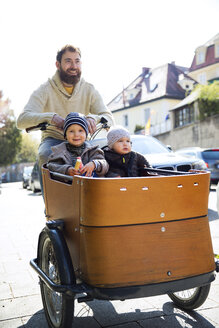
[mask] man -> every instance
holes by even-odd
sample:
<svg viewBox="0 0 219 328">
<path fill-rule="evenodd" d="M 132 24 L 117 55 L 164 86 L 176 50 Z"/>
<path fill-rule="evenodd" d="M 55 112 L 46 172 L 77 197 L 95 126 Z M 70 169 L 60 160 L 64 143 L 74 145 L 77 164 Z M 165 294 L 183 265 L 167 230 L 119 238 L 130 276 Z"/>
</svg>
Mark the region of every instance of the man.
<svg viewBox="0 0 219 328">
<path fill-rule="evenodd" d="M 111 112 L 106 108 L 100 95 L 95 89 L 93 85 L 85 81 L 81 76 L 81 54 L 80 49 L 67 44 L 57 53 L 56 60 L 56 66 L 57 70 L 54 76 L 36 90 L 33 93 L 23 111 L 19 116 L 17 120 L 17 127 L 20 129 L 25 129 L 43 122 L 47 122 L 53 124 L 46 131 L 42 131 L 42 140 L 39 149 L 39 167 L 46 163 L 51 151 L 51 147 L 56 145 L 64 141 L 63 130 L 62 132 L 65 117 L 71 112 L 78 112 L 85 115 L 88 124 L 89 132 L 92 133 L 96 130 L 96 124 L 100 121 L 101 117 L 107 119 L 109 126 L 114 124 Z"/>
</svg>

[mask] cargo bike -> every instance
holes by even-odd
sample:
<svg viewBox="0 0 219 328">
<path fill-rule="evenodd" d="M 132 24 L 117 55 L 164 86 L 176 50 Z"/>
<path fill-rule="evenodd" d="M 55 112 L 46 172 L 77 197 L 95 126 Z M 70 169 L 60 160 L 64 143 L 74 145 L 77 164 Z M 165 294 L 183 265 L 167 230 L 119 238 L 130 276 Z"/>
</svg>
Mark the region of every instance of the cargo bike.
<svg viewBox="0 0 219 328">
<path fill-rule="evenodd" d="M 214 259 L 208 219 L 208 200 L 210 177 L 208 172 L 202 171 L 180 172 L 156 169 L 148 169 L 142 170 L 141 177 L 133 178 L 93 178 L 82 176 L 69 176 L 51 172 L 44 165 L 42 169 L 46 215 L 46 225 L 39 236 L 37 258 L 29 262 L 39 276 L 42 299 L 48 325 L 53 328 L 72 327 L 75 299 L 79 302 L 88 302 L 94 299 L 107 300 L 122 300 L 167 294 L 178 307 L 187 310 L 193 310 L 203 304 L 208 295 L 211 283 L 215 278 L 215 270 L 218 271 L 218 264 Z"/>
</svg>

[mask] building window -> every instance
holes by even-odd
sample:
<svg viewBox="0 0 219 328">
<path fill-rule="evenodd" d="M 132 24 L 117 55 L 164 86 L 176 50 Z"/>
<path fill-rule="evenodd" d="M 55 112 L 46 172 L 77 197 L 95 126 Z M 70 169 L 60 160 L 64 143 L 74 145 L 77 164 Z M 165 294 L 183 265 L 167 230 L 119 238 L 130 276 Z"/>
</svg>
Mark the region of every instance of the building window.
<svg viewBox="0 0 219 328">
<path fill-rule="evenodd" d="M 123 117 L 124 122 L 124 126 L 127 127 L 128 127 L 128 116 L 126 113 Z"/>
<path fill-rule="evenodd" d="M 215 44 L 215 57 L 218 58 L 219 56 L 219 44 Z"/>
<path fill-rule="evenodd" d="M 204 72 L 198 75 L 198 82 L 201 84 L 206 84 L 207 80 L 206 77 L 206 73 Z"/>
<path fill-rule="evenodd" d="M 188 124 L 194 122 L 194 107 L 192 106 L 187 106 L 187 107 L 180 109 L 176 110 L 175 113 L 175 128 L 187 125 Z"/>
<path fill-rule="evenodd" d="M 196 64 L 198 65 L 204 63 L 205 59 L 205 55 L 204 51 L 199 51 L 196 55 Z"/>
</svg>

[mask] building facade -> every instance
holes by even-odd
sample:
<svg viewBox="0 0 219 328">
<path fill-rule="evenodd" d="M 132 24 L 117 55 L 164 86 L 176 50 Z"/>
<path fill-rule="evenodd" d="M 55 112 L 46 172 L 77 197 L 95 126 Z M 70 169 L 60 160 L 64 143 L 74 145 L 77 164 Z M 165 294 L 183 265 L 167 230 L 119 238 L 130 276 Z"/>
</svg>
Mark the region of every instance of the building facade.
<svg viewBox="0 0 219 328">
<path fill-rule="evenodd" d="M 194 56 L 188 75 L 198 82 L 200 84 L 207 84 L 219 79 L 219 33 L 216 35 L 204 44 L 196 48 Z"/>
<path fill-rule="evenodd" d="M 157 135 L 168 131 L 172 128 L 169 111 L 183 99 L 184 99 L 187 92 L 192 89 L 195 82 L 192 78 L 187 75 L 188 68 L 175 65 L 175 63 L 169 63 L 153 69 L 144 67 L 141 74 L 114 98 L 108 105 L 114 116 L 116 123 L 124 126 L 132 133 L 136 132 L 136 127 L 147 128 L 149 133 L 156 136 Z"/>
<path fill-rule="evenodd" d="M 108 105 L 114 115 L 116 123 L 125 126 L 132 133 L 136 132 L 136 127 L 141 128 L 143 133 L 150 134 L 167 144 L 170 144 L 175 149 L 185 146 L 198 144 L 203 147 L 213 147 L 218 146 L 217 141 L 219 138 L 218 115 L 206 119 L 206 122 L 199 122 L 198 92 L 191 92 L 196 84 L 208 84 L 213 82 L 219 80 L 219 33 L 202 45 L 196 48 L 191 67 L 187 68 L 175 65 L 175 63 L 169 63 L 153 69 L 144 67 L 141 74 L 114 98 Z M 211 130 L 207 129 L 211 125 Z"/>
<path fill-rule="evenodd" d="M 195 80 L 201 85 L 206 85 L 215 81 L 219 81 L 219 34 L 218 34 L 204 44 L 204 45 L 197 47 L 188 75 Z M 170 114 L 172 123 L 172 128 L 175 129 L 191 124 L 199 120 L 198 96 L 198 92 L 193 92 L 188 96 L 186 97 L 180 102 L 176 105 L 170 110 Z"/>
</svg>

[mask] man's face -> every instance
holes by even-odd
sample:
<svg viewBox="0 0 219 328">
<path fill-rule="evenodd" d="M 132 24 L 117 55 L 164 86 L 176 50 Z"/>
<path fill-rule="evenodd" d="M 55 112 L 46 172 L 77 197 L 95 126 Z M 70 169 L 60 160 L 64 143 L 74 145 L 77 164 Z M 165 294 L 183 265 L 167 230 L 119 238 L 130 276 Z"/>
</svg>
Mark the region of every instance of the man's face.
<svg viewBox="0 0 219 328">
<path fill-rule="evenodd" d="M 80 80 L 81 72 L 81 60 L 80 56 L 77 52 L 73 52 L 67 51 L 62 55 L 61 63 L 57 61 L 56 66 L 60 74 L 60 77 L 63 82 L 70 85 L 74 85 Z"/>
</svg>

